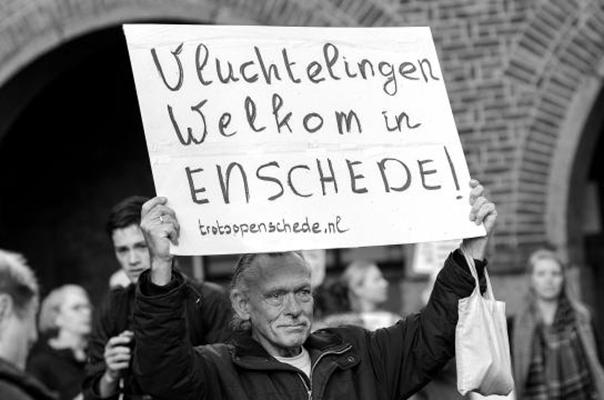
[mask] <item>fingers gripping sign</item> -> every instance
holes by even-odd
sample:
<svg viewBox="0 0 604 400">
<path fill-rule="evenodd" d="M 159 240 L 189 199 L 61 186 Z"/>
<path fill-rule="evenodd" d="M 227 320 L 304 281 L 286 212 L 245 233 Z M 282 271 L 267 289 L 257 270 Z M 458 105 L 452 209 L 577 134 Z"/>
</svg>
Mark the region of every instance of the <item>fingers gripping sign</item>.
<svg viewBox="0 0 604 400">
<path fill-rule="evenodd" d="M 143 204 L 141 212 L 141 229 L 146 240 L 149 250 L 151 258 L 151 279 L 155 284 L 164 285 L 170 281 L 171 277 L 171 266 L 173 257 L 170 253 L 170 243 L 178 244 L 178 240 L 180 228 L 174 210 L 167 206 L 167 198 L 163 197 L 156 197 Z"/>
<path fill-rule="evenodd" d="M 484 187 L 477 180 L 473 179 L 470 182 L 471 189 L 469 199 L 471 210 L 469 216 L 469 220 L 479 225 L 483 223 L 487 233 L 486 237 L 470 238 L 464 240 L 464 245 L 467 251 L 469 251 L 471 256 L 476 259 L 483 259 L 486 248 L 487 238 L 493 230 L 497 216 L 496 205 L 487 198 Z"/>
</svg>

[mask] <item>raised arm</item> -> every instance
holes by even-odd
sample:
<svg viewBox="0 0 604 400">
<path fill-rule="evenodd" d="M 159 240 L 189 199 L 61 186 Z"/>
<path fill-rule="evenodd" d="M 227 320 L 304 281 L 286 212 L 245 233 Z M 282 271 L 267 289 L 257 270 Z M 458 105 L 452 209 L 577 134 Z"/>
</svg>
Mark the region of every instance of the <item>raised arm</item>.
<svg viewBox="0 0 604 400">
<path fill-rule="evenodd" d="M 439 371 L 454 354 L 455 329 L 458 317 L 457 306 L 459 299 L 469 296 L 475 287 L 475 282 L 470 273 L 462 252 L 459 248 L 449 256 L 438 276 L 428 303 L 422 312 L 408 317 L 394 326 L 369 334 L 371 358 L 377 373 L 385 378 L 385 386 L 390 392 L 392 398 L 405 398 L 421 388 L 425 384 Z M 485 264 L 484 257 L 488 237 L 493 229 L 497 214 L 495 205 L 484 196 L 484 188 L 475 180 L 470 183 L 471 189 L 470 203 L 472 207 L 469 219 L 477 224 L 484 223 L 488 235 L 480 238 L 465 239 L 463 243 L 466 252 L 475 259 L 479 277 L 483 275 Z"/>
<path fill-rule="evenodd" d="M 156 285 L 161 286 L 167 285 L 172 280 L 172 267 L 173 257 L 170 253 L 170 242 L 177 244 L 180 227 L 174 212 L 170 207 L 166 206 L 167 200 L 165 197 L 156 197 L 143 204 L 141 212 L 141 228 L 149 249 L 151 261 L 151 282 Z"/>
<path fill-rule="evenodd" d="M 159 398 L 202 399 L 204 395 L 202 386 L 204 369 L 199 365 L 202 361 L 193 348 L 189 338 L 185 316 L 186 283 L 184 277 L 172 268 L 172 256 L 169 251 L 170 242 L 177 243 L 179 230 L 179 225 L 173 210 L 166 206 L 167 198 L 157 197 L 150 200 L 143 205 L 141 215 L 141 228 L 147 242 L 151 259 L 151 269 L 140 276 L 136 290 L 133 328 L 135 340 L 133 372 L 138 383 L 144 392 Z"/>
</svg>

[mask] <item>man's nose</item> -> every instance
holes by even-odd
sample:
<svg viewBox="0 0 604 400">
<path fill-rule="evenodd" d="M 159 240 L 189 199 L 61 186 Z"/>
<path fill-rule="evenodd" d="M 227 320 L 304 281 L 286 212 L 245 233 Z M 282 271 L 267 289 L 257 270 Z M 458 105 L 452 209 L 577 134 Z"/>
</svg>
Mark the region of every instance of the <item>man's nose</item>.
<svg viewBox="0 0 604 400">
<path fill-rule="evenodd" d="M 137 264 L 139 261 L 140 260 L 138 256 L 136 251 L 130 251 L 128 254 L 128 262 L 131 264 Z"/>
<path fill-rule="evenodd" d="M 299 302 L 294 293 L 290 293 L 285 296 L 284 302 L 285 312 L 292 315 L 296 316 L 300 315 L 302 311 L 302 307 L 301 307 Z"/>
</svg>

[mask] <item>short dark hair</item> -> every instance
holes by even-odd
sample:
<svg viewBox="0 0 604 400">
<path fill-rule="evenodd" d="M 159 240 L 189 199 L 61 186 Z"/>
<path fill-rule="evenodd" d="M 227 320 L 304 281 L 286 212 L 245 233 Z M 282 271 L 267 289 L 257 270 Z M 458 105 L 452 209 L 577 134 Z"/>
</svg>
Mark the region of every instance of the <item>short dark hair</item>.
<svg viewBox="0 0 604 400">
<path fill-rule="evenodd" d="M 140 225 L 141 219 L 141 213 L 142 205 L 150 198 L 143 196 L 130 196 L 117 203 L 111 210 L 106 225 L 106 231 L 110 238 L 116 229 L 122 229 L 132 225 Z"/>
</svg>

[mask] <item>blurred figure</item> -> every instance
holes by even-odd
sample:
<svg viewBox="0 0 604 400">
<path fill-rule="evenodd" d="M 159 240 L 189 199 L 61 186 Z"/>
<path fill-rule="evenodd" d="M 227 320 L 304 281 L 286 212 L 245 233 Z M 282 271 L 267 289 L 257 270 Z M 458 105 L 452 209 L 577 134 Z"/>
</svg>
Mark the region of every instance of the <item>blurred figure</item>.
<svg viewBox="0 0 604 400">
<path fill-rule="evenodd" d="M 317 249 L 313 250 L 305 250 L 301 251 L 304 258 L 307 262 L 311 269 L 311 287 L 314 289 L 320 286 L 323 282 L 325 278 L 326 270 L 326 251 L 322 249 Z"/>
<path fill-rule="evenodd" d="M 13 400 L 42 400 L 54 398 L 42 384 L 24 371 L 27 356 L 31 346 L 37 338 L 36 315 L 38 308 L 39 291 L 35 276 L 21 255 L 0 250 L 0 399 Z"/>
<path fill-rule="evenodd" d="M 313 331 L 330 327 L 336 327 L 344 325 L 350 325 L 363 326 L 364 324 L 359 314 L 353 312 L 350 305 L 347 285 L 340 279 L 335 280 L 327 280 L 321 285 L 315 289 L 313 294 L 314 300 Z"/>
<path fill-rule="evenodd" d="M 511 320 L 509 325 L 516 393 L 517 399 L 604 399 L 604 373 L 598 358 L 598 352 L 590 314 L 586 307 L 569 296 L 566 283 L 565 266 L 553 251 L 542 249 L 533 253 L 528 260 L 527 269 L 530 289 L 525 307 Z"/>
<path fill-rule="evenodd" d="M 109 283 L 109 288 L 111 289 L 120 287 L 124 288 L 130 285 L 130 280 L 127 275 L 124 271 L 123 269 L 119 269 L 110 276 Z"/>
<path fill-rule="evenodd" d="M 352 263 L 347 267 L 342 276 L 342 280 L 348 288 L 348 295 L 351 311 L 358 314 L 363 322 L 363 326 L 369 330 L 373 330 L 384 327 L 390 326 L 401 318 L 397 315 L 387 311 L 378 309 L 387 299 L 388 293 L 388 283 L 384 277 L 376 264 L 365 261 L 357 261 Z"/>
<path fill-rule="evenodd" d="M 353 325 L 363 325 L 358 315 L 352 313 L 348 296 L 348 287 L 340 280 L 329 279 L 325 281 L 326 271 L 326 250 L 303 250 L 301 253 L 309 266 L 311 271 L 311 287 L 313 291 L 314 304 L 313 323 L 313 330 L 322 329 L 326 327 L 334 327 L 348 324 Z"/>
<path fill-rule="evenodd" d="M 150 256 L 146 240 L 140 227 L 142 205 L 148 198 L 140 196 L 131 196 L 121 201 L 113 207 L 107 220 L 106 231 L 113 246 L 115 256 L 128 282 L 125 287 L 119 284 L 112 288 L 100 306 L 94 321 L 89 341 L 86 374 L 83 386 L 85 399 L 143 399 L 148 397 L 140 388 L 131 373 L 131 354 L 135 345 L 132 332 L 132 323 L 136 284 L 141 274 L 150 267 Z M 196 345 L 219 342 L 228 339 L 232 333 L 229 324 L 232 318 L 232 311 L 228 294 L 214 285 L 186 280 L 187 292 L 184 311 L 191 344 Z"/>
<path fill-rule="evenodd" d="M 51 291 L 42 303 L 39 318 L 39 330 L 43 338 L 34 351 L 28 363 L 28 371 L 35 376 L 49 388 L 57 392 L 61 400 L 82 399 L 81 387 L 85 374 L 87 338 L 91 331 L 91 323 L 92 313 L 91 306 L 87 293 L 81 286 L 68 284 Z"/>
</svg>

